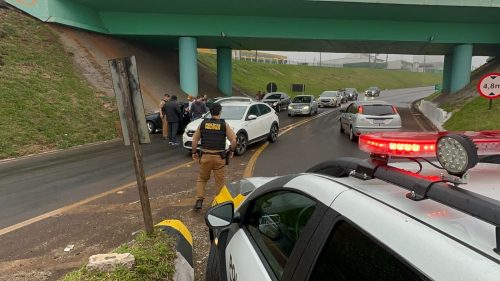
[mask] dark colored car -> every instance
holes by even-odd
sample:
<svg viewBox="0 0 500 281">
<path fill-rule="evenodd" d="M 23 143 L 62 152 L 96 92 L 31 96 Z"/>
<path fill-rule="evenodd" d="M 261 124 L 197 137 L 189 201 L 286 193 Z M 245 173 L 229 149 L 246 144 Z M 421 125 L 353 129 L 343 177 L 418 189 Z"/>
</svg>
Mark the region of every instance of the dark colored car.
<svg viewBox="0 0 500 281">
<path fill-rule="evenodd" d="M 347 93 L 346 93 L 345 89 L 339 89 L 338 92 L 340 93 L 341 97 L 341 101 L 342 105 L 343 103 L 347 103 L 348 99 Z"/>
<path fill-rule="evenodd" d="M 376 87 L 369 87 L 365 92 L 365 96 L 369 96 L 376 97 L 374 96 L 378 97 L 380 94 L 380 88 Z"/>
<path fill-rule="evenodd" d="M 146 121 L 148 128 L 149 134 L 153 134 L 162 130 L 162 120 L 161 120 L 159 112 L 155 112 L 157 113 L 151 113 L 146 115 Z M 182 113 L 181 114 L 181 122 L 180 122 L 178 130 L 178 134 L 183 134 L 184 130 L 187 125 L 191 120 L 190 119 L 189 113 L 185 110 L 188 107 L 189 103 L 185 102 L 179 102 L 179 105 Z"/>
<path fill-rule="evenodd" d="M 291 101 L 290 97 L 285 93 L 281 92 L 273 92 L 265 95 L 262 101 L 263 102 L 270 105 L 276 112 L 280 112 L 282 110 L 287 110 L 289 105 Z"/>
<path fill-rule="evenodd" d="M 346 87 L 345 92 L 347 96 L 347 99 L 350 101 L 354 101 L 358 99 L 358 93 L 356 88 L 347 88 Z"/>
</svg>

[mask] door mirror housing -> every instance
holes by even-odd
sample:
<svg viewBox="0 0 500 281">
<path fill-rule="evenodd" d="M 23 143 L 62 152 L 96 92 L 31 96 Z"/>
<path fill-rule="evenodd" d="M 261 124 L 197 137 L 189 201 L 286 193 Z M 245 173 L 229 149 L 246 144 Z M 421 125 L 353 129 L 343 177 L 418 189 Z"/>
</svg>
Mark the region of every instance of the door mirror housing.
<svg viewBox="0 0 500 281">
<path fill-rule="evenodd" d="M 247 118 L 247 120 L 253 120 L 257 119 L 257 116 L 252 114 L 253 115 L 249 115 Z"/>
<path fill-rule="evenodd" d="M 226 202 L 219 205 L 210 208 L 207 212 L 205 218 L 206 223 L 209 228 L 218 228 L 228 226 L 233 222 L 234 214 L 234 206 L 232 202 Z"/>
</svg>

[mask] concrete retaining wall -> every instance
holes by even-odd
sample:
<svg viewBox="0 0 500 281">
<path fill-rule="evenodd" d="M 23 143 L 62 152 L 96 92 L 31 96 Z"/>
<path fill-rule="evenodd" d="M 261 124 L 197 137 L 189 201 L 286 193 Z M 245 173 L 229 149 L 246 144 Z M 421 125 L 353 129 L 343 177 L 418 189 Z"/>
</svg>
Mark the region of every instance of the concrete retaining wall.
<svg viewBox="0 0 500 281">
<path fill-rule="evenodd" d="M 449 113 L 438 107 L 433 103 L 425 100 L 421 100 L 419 105 L 418 108 L 425 117 L 431 121 L 438 130 L 443 131 L 444 131 L 443 124 L 451 117 L 452 113 Z"/>
</svg>

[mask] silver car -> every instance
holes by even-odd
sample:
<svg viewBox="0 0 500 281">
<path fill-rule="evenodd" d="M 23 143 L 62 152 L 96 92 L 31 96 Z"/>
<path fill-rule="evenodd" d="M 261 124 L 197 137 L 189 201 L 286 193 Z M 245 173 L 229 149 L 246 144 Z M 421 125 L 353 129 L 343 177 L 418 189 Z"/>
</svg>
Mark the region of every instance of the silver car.
<svg viewBox="0 0 500 281">
<path fill-rule="evenodd" d="M 299 95 L 295 97 L 294 97 L 291 103 L 288 107 L 288 116 L 301 115 L 307 115 L 311 116 L 313 114 L 317 114 L 318 112 L 318 105 L 316 100 L 314 96 L 312 95 Z"/>
<path fill-rule="evenodd" d="M 382 101 L 358 101 L 350 104 L 345 110 L 341 108 L 340 125 L 340 131 L 349 135 L 350 141 L 357 141 L 359 135 L 370 132 L 395 131 L 401 130 L 402 125 L 400 116 L 394 106 L 389 103 Z"/>
<path fill-rule="evenodd" d="M 340 92 L 338 91 L 325 91 L 319 96 L 318 101 L 318 106 L 321 107 L 337 107 L 341 105 L 341 99 L 342 97 Z"/>
</svg>

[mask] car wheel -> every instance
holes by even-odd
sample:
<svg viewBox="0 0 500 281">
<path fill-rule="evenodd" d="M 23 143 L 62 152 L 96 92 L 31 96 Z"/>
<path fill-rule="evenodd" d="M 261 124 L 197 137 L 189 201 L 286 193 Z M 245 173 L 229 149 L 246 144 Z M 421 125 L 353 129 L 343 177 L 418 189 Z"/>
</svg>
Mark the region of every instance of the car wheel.
<svg viewBox="0 0 500 281">
<path fill-rule="evenodd" d="M 345 133 L 345 131 L 342 126 L 342 122 L 339 122 L 340 128 L 340 133 L 343 133 L 341 134 Z"/>
<path fill-rule="evenodd" d="M 271 127 L 270 129 L 269 142 L 273 143 L 277 141 L 279 132 L 279 130 L 278 126 L 275 122 Z"/>
<path fill-rule="evenodd" d="M 353 131 L 353 129 L 351 125 L 349 132 L 349 138 L 352 142 L 356 142 L 358 139 L 358 138 Z"/>
<path fill-rule="evenodd" d="M 219 281 L 219 273 L 218 271 L 219 263 L 216 256 L 217 249 L 215 245 L 212 243 L 210 248 L 206 266 L 205 279 L 207 281 Z"/>
<path fill-rule="evenodd" d="M 235 151 L 236 155 L 241 155 L 245 153 L 248 143 L 248 141 L 246 135 L 243 133 L 239 133 L 237 136 L 237 142 L 236 149 Z"/>
<path fill-rule="evenodd" d="M 151 121 L 147 121 L 147 126 L 149 134 L 154 134 L 156 130 L 156 128 L 153 122 Z"/>
</svg>

